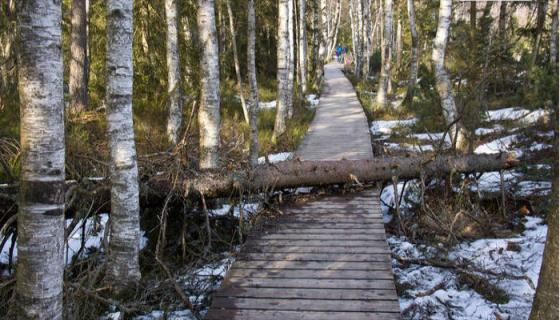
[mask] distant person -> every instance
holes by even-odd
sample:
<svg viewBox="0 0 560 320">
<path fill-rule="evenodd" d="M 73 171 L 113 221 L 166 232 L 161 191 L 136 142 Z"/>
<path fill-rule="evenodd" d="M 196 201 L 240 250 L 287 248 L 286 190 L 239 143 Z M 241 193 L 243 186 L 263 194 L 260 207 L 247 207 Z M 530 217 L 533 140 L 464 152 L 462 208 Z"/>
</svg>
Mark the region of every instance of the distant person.
<svg viewBox="0 0 560 320">
<path fill-rule="evenodd" d="M 343 51 L 342 47 L 339 43 L 339 45 L 337 45 L 336 50 L 336 61 L 339 63 L 341 63 L 342 59 L 342 55 Z"/>
</svg>

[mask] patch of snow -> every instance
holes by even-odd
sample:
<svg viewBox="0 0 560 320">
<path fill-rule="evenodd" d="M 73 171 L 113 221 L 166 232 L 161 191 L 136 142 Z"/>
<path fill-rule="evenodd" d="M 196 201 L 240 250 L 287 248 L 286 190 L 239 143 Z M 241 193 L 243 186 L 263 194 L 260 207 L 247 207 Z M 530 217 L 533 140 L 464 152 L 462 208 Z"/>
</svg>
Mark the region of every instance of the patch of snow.
<svg viewBox="0 0 560 320">
<path fill-rule="evenodd" d="M 309 106 L 312 107 L 316 107 L 319 103 L 320 100 L 319 99 L 315 94 L 310 94 L 306 96 L 306 100 Z"/>
<path fill-rule="evenodd" d="M 390 135 L 395 127 L 402 127 L 411 126 L 416 123 L 417 119 L 413 118 L 412 119 L 400 120 L 386 120 L 372 121 L 370 131 L 375 135 L 386 134 Z"/>
<path fill-rule="evenodd" d="M 271 154 L 267 155 L 269 163 L 275 163 L 288 160 L 293 156 L 293 152 L 282 152 L 280 153 Z M 266 157 L 259 157 L 258 160 L 258 164 L 262 164 L 266 163 Z"/>
<path fill-rule="evenodd" d="M 477 274 L 486 278 L 493 284 L 504 290 L 508 294 L 509 302 L 502 304 L 498 304 L 487 300 L 469 287 L 461 286 L 453 269 L 444 269 L 436 267 L 412 264 L 401 266 L 397 260 L 393 259 L 393 269 L 398 282 L 404 290 L 399 299 L 404 319 L 493 319 L 497 318 L 517 320 L 526 319 L 529 315 L 541 265 L 547 230 L 542 218 L 528 216 L 525 222 L 525 231 L 517 237 L 506 239 L 482 239 L 471 242 L 463 242 L 454 247 L 447 255 L 448 259 L 459 263 L 465 261 L 481 270 L 489 270 L 496 274 L 507 273 L 515 277 L 493 276 L 482 272 Z M 402 258 L 409 259 L 421 259 L 430 255 L 438 249 L 410 243 L 404 238 L 393 237 L 387 238 L 392 252 Z M 508 243 L 514 243 L 519 247 L 518 251 L 508 251 Z"/>
<path fill-rule="evenodd" d="M 82 226 L 85 230 L 84 247 L 78 258 L 86 257 L 88 253 L 88 249 L 102 249 L 102 244 L 106 225 L 109 219 L 109 214 L 103 213 L 87 218 L 84 222 L 84 218 L 80 220 L 69 234 L 67 243 L 65 247 L 65 263 L 67 264 L 71 263 L 73 258 L 77 255 L 82 245 Z M 5 244 L 0 253 L 0 263 L 4 264 L 8 264 L 9 256 L 9 249 L 13 239 L 12 235 Z M 144 233 L 140 239 L 140 249 L 144 249 L 147 244 L 148 240 Z M 14 248 L 13 261 L 17 261 L 17 240 Z M 70 226 L 73 220 L 71 219 L 66 219 L 65 223 L 66 227 Z"/>
<path fill-rule="evenodd" d="M 505 108 L 493 110 L 487 112 L 487 119 L 490 121 L 502 121 L 506 120 L 517 121 L 521 125 L 531 125 L 536 123 L 542 119 L 549 117 L 550 113 L 549 111 L 543 109 L 539 109 L 532 111 L 523 108 L 517 107 L 511 107 L 509 108 Z"/>
<path fill-rule="evenodd" d="M 498 124 L 497 124 L 490 128 L 478 128 L 475 130 L 475 134 L 478 136 L 493 134 L 501 132 L 505 130 L 504 127 Z"/>
<path fill-rule="evenodd" d="M 489 142 L 481 145 L 477 147 L 474 151 L 475 154 L 494 154 L 502 152 L 515 151 L 519 158 L 523 153 L 520 149 L 514 149 L 513 146 L 519 139 L 518 135 L 509 135 Z"/>
<path fill-rule="evenodd" d="M 259 109 L 269 109 L 276 108 L 276 100 L 272 100 L 274 101 L 260 102 L 259 103 Z"/>
<path fill-rule="evenodd" d="M 414 145 L 413 145 L 406 143 L 390 143 L 386 142 L 385 141 L 384 146 L 388 149 L 399 151 L 416 152 L 423 152 L 434 151 L 434 146 L 430 144 Z"/>
<path fill-rule="evenodd" d="M 230 204 L 223 204 L 220 208 L 214 209 L 210 209 L 209 212 L 214 216 L 222 216 L 228 214 L 232 209 Z M 250 214 L 256 213 L 260 208 L 260 204 L 258 203 L 244 203 L 243 206 L 243 210 L 245 214 L 249 213 Z M 237 217 L 238 219 L 240 216 L 240 208 L 238 205 L 233 208 L 233 216 Z"/>
<path fill-rule="evenodd" d="M 549 144 L 541 143 L 536 143 L 538 144 L 534 144 L 529 147 L 529 150 L 533 152 L 536 151 L 540 151 L 553 148 L 553 146 Z"/>
</svg>

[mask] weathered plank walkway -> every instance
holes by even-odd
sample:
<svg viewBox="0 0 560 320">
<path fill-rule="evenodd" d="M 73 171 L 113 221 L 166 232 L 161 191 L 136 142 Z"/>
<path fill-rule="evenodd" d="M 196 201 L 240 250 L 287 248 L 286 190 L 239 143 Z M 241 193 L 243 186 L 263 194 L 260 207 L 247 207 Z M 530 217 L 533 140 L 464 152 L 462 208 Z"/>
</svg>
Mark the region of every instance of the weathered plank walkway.
<svg viewBox="0 0 560 320">
<path fill-rule="evenodd" d="M 353 320 L 400 319 L 400 312 L 391 267 L 391 260 L 386 239 L 378 195 L 378 191 L 370 190 L 358 193 L 330 196 L 309 202 L 284 208 L 285 214 L 274 225 L 261 230 L 256 230 L 250 235 L 240 255 L 229 271 L 221 289 L 216 292 L 207 319 L 281 320 Z M 305 139 L 297 153 L 298 158 L 304 160 L 372 159 L 373 156 L 366 118 L 351 85 L 341 72 L 338 65 L 331 64 L 325 67 L 326 87 L 314 120 Z"/>
</svg>

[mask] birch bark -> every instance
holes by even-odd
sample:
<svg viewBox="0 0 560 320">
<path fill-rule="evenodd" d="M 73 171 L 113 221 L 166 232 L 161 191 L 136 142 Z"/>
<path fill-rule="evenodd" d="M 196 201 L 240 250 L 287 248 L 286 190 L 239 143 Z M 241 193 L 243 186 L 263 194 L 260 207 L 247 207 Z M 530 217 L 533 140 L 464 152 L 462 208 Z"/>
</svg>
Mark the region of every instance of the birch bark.
<svg viewBox="0 0 560 320">
<path fill-rule="evenodd" d="M 292 118 L 294 111 L 294 83 L 295 61 L 295 50 L 294 27 L 294 0 L 289 0 L 288 5 L 288 44 L 289 48 L 288 53 L 288 102 L 287 114 L 288 120 Z"/>
<path fill-rule="evenodd" d="M 275 140 L 286 131 L 286 120 L 288 113 L 290 89 L 289 84 L 289 72 L 290 68 L 289 63 L 289 54 L 290 50 L 289 43 L 289 2 L 292 0 L 278 0 L 278 33 L 277 56 L 277 75 L 278 95 L 276 105 L 276 115 L 273 136 L 273 141 L 277 141 Z"/>
<path fill-rule="evenodd" d="M 178 37 L 177 14 L 177 9 L 176 0 L 165 0 L 165 10 L 167 29 L 166 54 L 167 64 L 169 109 L 169 113 L 167 125 L 167 134 L 169 142 L 173 145 L 177 144 L 179 134 L 181 129 L 183 117 L 183 106 L 181 82 L 181 72 L 178 48 Z"/>
<path fill-rule="evenodd" d="M 452 85 L 445 67 L 445 53 L 448 39 L 449 29 L 451 18 L 452 4 L 452 0 L 440 0 L 438 27 L 433 46 L 432 57 L 432 61 L 434 68 L 436 79 L 436 87 L 440 98 L 444 116 L 448 125 L 450 125 L 450 131 L 451 137 L 454 142 L 457 149 L 461 151 L 466 152 L 468 148 L 468 142 L 465 128 L 463 126 L 456 107 L 452 90 Z"/>
<path fill-rule="evenodd" d="M 250 124 L 251 131 L 250 154 L 249 158 L 251 167 L 256 167 L 258 164 L 258 153 L 259 149 L 258 140 L 258 130 L 257 126 L 258 106 L 259 103 L 256 70 L 256 56 L 255 52 L 256 40 L 256 25 L 255 4 L 255 0 L 248 0 L 248 22 L 247 51 L 248 79 L 250 91 L 249 102 Z"/>
<path fill-rule="evenodd" d="M 376 108 L 385 108 L 387 104 L 387 95 L 389 84 L 391 80 L 392 33 L 393 33 L 392 27 L 393 23 L 392 0 L 384 0 L 384 17 L 383 21 L 384 25 L 384 31 L 382 43 L 382 64 L 376 100 Z"/>
<path fill-rule="evenodd" d="M 301 94 L 305 94 L 307 90 L 307 47 L 306 24 L 306 0 L 299 0 L 299 35 L 298 39 L 299 43 L 298 47 L 299 73 L 300 77 L 299 81 Z"/>
<path fill-rule="evenodd" d="M 552 20 L 551 25 L 550 48 L 550 62 L 554 68 L 558 64 L 558 40 L 559 36 L 558 29 L 559 20 L 558 11 L 558 0 L 552 0 L 551 7 Z"/>
<path fill-rule="evenodd" d="M 73 114 L 77 114 L 86 110 L 88 102 L 88 77 L 87 72 L 88 68 L 87 53 L 87 21 L 86 0 L 72 0 L 71 9 L 71 38 L 70 51 L 69 74 L 69 93 L 70 97 L 69 112 Z"/>
<path fill-rule="evenodd" d="M 108 280 L 117 292 L 132 285 L 140 279 L 139 258 L 139 243 L 140 237 L 138 172 L 136 160 L 132 110 L 133 64 L 132 38 L 133 34 L 133 0 L 107 0 L 107 90 L 106 97 L 107 109 L 106 114 L 107 120 L 110 155 L 111 193 L 111 210 L 110 237 L 108 255 Z"/>
<path fill-rule="evenodd" d="M 62 13 L 60 1 L 42 1 L 26 0 L 19 1 L 17 10 L 18 58 L 18 86 L 21 112 L 20 141 L 22 150 L 18 215 L 17 219 L 18 241 L 18 257 L 16 273 L 16 312 L 18 319 L 63 319 L 64 227 L 64 197 L 65 159 L 63 81 L 63 69 L 61 47 L 61 27 Z"/>
<path fill-rule="evenodd" d="M 410 72 L 406 97 L 405 99 L 406 103 L 410 105 L 412 103 L 414 95 L 414 90 L 416 85 L 418 70 L 418 36 L 416 28 L 415 15 L 414 0 L 407 0 L 407 10 L 409 21 L 409 27 L 411 35 L 411 53 Z"/>
<path fill-rule="evenodd" d="M 198 0 L 199 7 L 197 21 L 198 21 L 199 37 L 202 47 L 201 70 L 201 83 L 200 106 L 198 116 L 200 135 L 200 154 L 199 167 L 202 169 L 216 169 L 219 165 L 219 154 L 218 154 L 220 134 L 220 101 L 219 54 L 218 43 L 215 20 L 215 0 Z"/>
</svg>

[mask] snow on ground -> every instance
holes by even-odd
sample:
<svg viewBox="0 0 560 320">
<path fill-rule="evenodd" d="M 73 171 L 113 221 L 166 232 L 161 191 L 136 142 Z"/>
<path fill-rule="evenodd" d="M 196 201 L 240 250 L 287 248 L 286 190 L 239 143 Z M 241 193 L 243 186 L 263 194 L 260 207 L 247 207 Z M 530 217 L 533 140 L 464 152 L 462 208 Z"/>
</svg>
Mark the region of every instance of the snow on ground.
<svg viewBox="0 0 560 320">
<path fill-rule="evenodd" d="M 514 135 L 510 135 L 496 139 L 478 146 L 474 151 L 475 154 L 496 154 L 501 152 L 514 151 L 519 158 L 523 153 L 520 149 L 513 148 L 514 144 L 518 142 L 519 136 L 515 134 Z"/>
<path fill-rule="evenodd" d="M 547 117 L 551 114 L 548 110 L 540 109 L 533 111 L 518 107 L 511 107 L 509 108 L 505 108 L 487 111 L 487 121 L 505 121 L 503 120 L 517 121 L 521 125 L 529 125 L 537 123 L 538 121 Z"/>
<path fill-rule="evenodd" d="M 259 109 L 269 109 L 276 108 L 276 100 L 272 100 L 274 101 L 259 102 Z"/>
<path fill-rule="evenodd" d="M 306 100 L 309 106 L 313 108 L 317 106 L 318 106 L 320 100 L 319 99 L 316 94 L 310 94 L 306 96 Z"/>
<path fill-rule="evenodd" d="M 232 206 L 229 204 L 224 204 L 219 208 L 215 209 L 211 209 L 209 210 L 212 216 L 222 216 L 227 214 L 231 211 L 233 211 L 233 216 L 239 218 L 240 216 L 240 206 L 235 206 L 232 210 Z M 243 206 L 244 215 L 249 214 L 257 213 L 261 206 L 259 203 L 244 203 Z"/>
<path fill-rule="evenodd" d="M 293 152 L 282 152 L 280 153 L 270 154 L 265 157 L 259 157 L 258 160 L 258 164 L 262 164 L 266 163 L 266 158 L 268 158 L 268 162 L 273 163 L 275 163 L 283 161 L 288 160 L 293 156 Z"/>
<path fill-rule="evenodd" d="M 102 243 L 105 232 L 105 227 L 109 219 L 109 215 L 106 212 L 89 218 L 80 220 L 69 235 L 67 243 L 65 247 L 65 263 L 69 264 L 74 256 L 78 253 L 82 244 L 82 226 L 85 230 L 85 234 L 84 247 L 78 258 L 82 258 L 87 256 L 89 249 L 102 249 Z M 10 236 L 10 238 L 5 244 L 0 253 L 0 264 L 8 264 L 9 256 L 9 250 L 14 236 Z M 140 246 L 142 250 L 147 244 L 147 238 L 143 235 L 140 240 Z M 17 260 L 17 240 L 14 248 L 13 261 Z M 67 228 L 72 224 L 72 219 L 66 219 L 65 224 Z M 0 236 L 0 243 L 2 238 Z"/>
<path fill-rule="evenodd" d="M 511 276 L 490 276 L 482 272 L 477 275 L 485 277 L 492 283 L 506 292 L 509 302 L 500 304 L 489 301 L 471 288 L 460 284 L 456 273 L 451 269 L 444 269 L 437 267 L 413 264 L 401 266 L 395 258 L 393 262 L 393 269 L 398 282 L 405 292 L 400 297 L 401 310 L 405 319 L 476 319 L 494 319 L 498 318 L 516 320 L 527 319 L 529 314 L 541 264 L 547 228 L 543 223 L 542 218 L 529 216 L 524 223 L 526 229 L 521 235 L 507 239 L 482 239 L 471 242 L 463 242 L 455 246 L 447 255 L 447 259 L 458 263 L 467 262 L 481 270 L 488 270 L 494 273 L 506 273 Z M 394 237 L 387 238 L 393 254 L 405 259 L 421 259 L 433 256 L 437 249 L 408 242 L 404 237 Z"/>
<path fill-rule="evenodd" d="M 500 132 L 505 131 L 505 128 L 501 125 L 497 124 L 490 128 L 478 128 L 475 130 L 475 134 L 478 136 L 486 135 L 491 134 L 499 133 Z"/>
<path fill-rule="evenodd" d="M 386 120 L 372 121 L 370 129 L 373 135 L 387 134 L 390 135 L 396 127 L 402 127 L 411 126 L 416 123 L 417 119 L 413 118 L 412 119 L 400 120 Z"/>
</svg>

